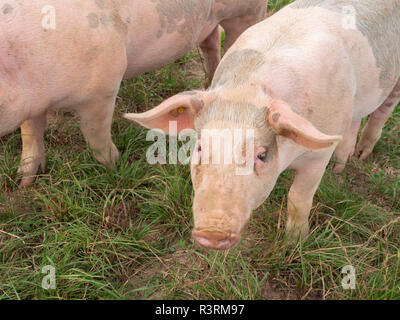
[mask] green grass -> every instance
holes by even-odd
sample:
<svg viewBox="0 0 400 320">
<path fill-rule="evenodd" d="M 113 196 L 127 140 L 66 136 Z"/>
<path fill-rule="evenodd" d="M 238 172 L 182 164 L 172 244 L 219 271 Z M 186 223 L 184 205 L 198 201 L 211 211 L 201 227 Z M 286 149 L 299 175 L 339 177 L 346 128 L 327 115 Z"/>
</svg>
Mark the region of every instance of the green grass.
<svg viewBox="0 0 400 320">
<path fill-rule="evenodd" d="M 400 232 L 400 111 L 399 107 L 385 128 L 384 134 L 371 157 L 364 162 L 350 161 L 343 175 L 337 176 L 328 169 L 315 198 L 310 220 L 312 232 L 305 242 L 288 246 L 284 236 L 286 196 L 294 174 L 283 173 L 272 194 L 252 216 L 238 247 L 225 252 L 206 251 L 194 245 L 190 234 L 193 224 L 191 205 L 193 193 L 188 166 L 161 165 L 151 166 L 145 162 L 145 152 L 150 143 L 145 141 L 146 131 L 133 126 L 121 117 L 122 113 L 147 110 L 173 94 L 193 88 L 201 88 L 204 78 L 203 67 L 196 51 L 162 69 L 123 83 L 118 100 L 113 128 L 114 140 L 121 153 L 121 160 L 114 170 L 107 170 L 94 160 L 80 132 L 76 116 L 69 114 L 53 114 L 46 132 L 47 170 L 32 187 L 25 190 L 17 189 L 17 170 L 21 147 L 19 132 L 0 138 L 0 299 L 317 299 L 400 299 L 400 258 L 399 254 Z M 356 267 L 356 290 L 343 290 L 341 270 L 346 264 Z M 52 264 L 56 269 L 56 290 L 42 290 L 42 267 Z M 289 1 L 270 1 L 270 8 L 277 10 Z"/>
</svg>

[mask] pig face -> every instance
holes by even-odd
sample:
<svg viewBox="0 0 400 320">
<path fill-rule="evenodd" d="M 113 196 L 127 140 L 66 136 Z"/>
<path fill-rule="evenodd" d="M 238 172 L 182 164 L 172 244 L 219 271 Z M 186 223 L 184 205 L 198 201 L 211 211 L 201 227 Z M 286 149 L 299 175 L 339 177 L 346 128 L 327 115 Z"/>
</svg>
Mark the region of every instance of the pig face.
<svg viewBox="0 0 400 320">
<path fill-rule="evenodd" d="M 205 247 L 219 249 L 226 249 L 238 242 L 241 231 L 248 220 L 252 211 L 262 204 L 271 191 L 279 174 L 277 146 L 272 132 L 266 136 L 261 136 L 261 130 L 254 127 L 238 128 L 237 122 L 225 123 L 211 121 L 199 131 L 200 138 L 196 146 L 191 165 L 191 175 L 195 193 L 193 205 L 194 221 L 195 225 L 193 236 L 198 243 Z M 211 135 L 211 139 L 207 136 L 209 144 L 204 142 L 204 135 L 208 130 L 219 133 L 224 132 L 228 134 L 220 135 Z M 219 143 L 218 149 L 212 148 L 219 138 Z M 225 139 L 220 139 L 221 135 Z"/>
<path fill-rule="evenodd" d="M 280 147 L 280 137 L 298 145 L 305 150 L 326 148 L 341 139 L 336 136 L 328 136 L 318 131 L 310 122 L 293 112 L 289 106 L 281 101 L 272 101 L 266 106 L 256 106 L 251 104 L 228 101 L 220 98 L 216 92 L 191 92 L 172 97 L 157 107 L 145 113 L 124 115 L 128 119 L 135 121 L 148 128 L 157 128 L 168 132 L 168 121 L 177 121 L 178 130 L 193 129 L 197 131 L 198 140 L 192 157 L 191 172 L 195 192 L 193 208 L 195 226 L 192 234 L 197 243 L 207 248 L 220 249 L 230 248 L 239 241 L 241 232 L 249 218 L 252 211 L 262 204 L 273 188 L 279 175 L 285 168 L 285 160 Z"/>
</svg>

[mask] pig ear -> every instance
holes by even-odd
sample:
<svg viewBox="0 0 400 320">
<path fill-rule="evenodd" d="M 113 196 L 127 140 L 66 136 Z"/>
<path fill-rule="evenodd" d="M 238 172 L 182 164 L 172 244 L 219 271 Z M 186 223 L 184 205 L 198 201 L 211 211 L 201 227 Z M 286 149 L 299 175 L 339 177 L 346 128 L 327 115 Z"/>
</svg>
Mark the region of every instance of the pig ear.
<svg viewBox="0 0 400 320">
<path fill-rule="evenodd" d="M 185 129 L 194 129 L 194 119 L 206 103 L 208 103 L 211 97 L 210 93 L 198 91 L 193 92 L 185 92 L 174 96 L 168 99 L 156 107 L 147 112 L 136 114 L 135 113 L 125 114 L 124 117 L 129 120 L 134 121 L 147 128 L 154 129 L 160 129 L 169 134 L 169 121 L 176 121 L 177 125 L 178 133 Z"/>
<path fill-rule="evenodd" d="M 280 135 L 284 136 L 309 149 L 320 149 L 330 147 L 336 142 L 342 140 L 342 136 L 330 136 L 324 134 L 317 129 L 307 120 L 294 112 L 289 105 L 281 101 L 273 101 L 273 102 L 268 110 L 267 120 L 269 125 Z"/>
</svg>

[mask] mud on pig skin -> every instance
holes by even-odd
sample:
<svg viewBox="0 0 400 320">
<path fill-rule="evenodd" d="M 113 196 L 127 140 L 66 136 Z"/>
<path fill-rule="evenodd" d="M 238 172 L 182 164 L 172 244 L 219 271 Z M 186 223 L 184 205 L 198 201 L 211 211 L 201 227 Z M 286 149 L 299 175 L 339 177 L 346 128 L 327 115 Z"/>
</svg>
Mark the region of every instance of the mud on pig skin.
<svg viewBox="0 0 400 320">
<path fill-rule="evenodd" d="M 251 129 L 255 131 L 253 169 L 250 175 L 235 175 L 238 164 L 219 164 L 200 161 L 191 165 L 191 173 L 195 193 L 193 206 L 194 218 L 193 238 L 202 246 L 217 249 L 227 249 L 236 244 L 251 212 L 263 203 L 273 188 L 279 175 L 286 169 L 294 170 L 296 174 L 288 195 L 288 216 L 286 227 L 288 234 L 295 239 L 306 236 L 309 231 L 308 219 L 314 196 L 332 155 L 336 158 L 335 172 L 343 170 L 347 159 L 354 154 L 362 159 L 368 157 L 381 134 L 383 126 L 400 100 L 400 2 L 396 0 L 298 0 L 262 22 L 250 28 L 241 35 L 222 60 L 217 70 L 211 86 L 208 90 L 174 96 L 149 112 L 141 114 L 127 114 L 127 118 L 147 127 L 168 130 L 167 122 L 175 119 L 168 114 L 177 107 L 186 107 L 176 120 L 180 130 L 187 128 L 195 129 L 202 143 L 195 158 L 208 157 L 203 149 L 202 133 L 207 129 Z M 357 145 L 356 141 L 361 119 L 370 116 Z"/>
<path fill-rule="evenodd" d="M 111 138 L 111 123 L 116 98 L 121 81 L 158 68 L 175 60 L 199 44 L 204 54 L 208 75 L 211 79 L 220 60 L 220 35 L 218 26 L 222 25 L 226 32 L 226 50 L 245 29 L 263 19 L 267 2 L 263 0 L 117 0 L 54 0 L 50 2 L 43 0 L 0 0 L 0 137 L 21 126 L 23 149 L 19 171 L 23 177 L 20 186 L 28 186 L 33 182 L 38 169 L 45 170 L 45 152 L 43 137 L 46 121 L 46 111 L 50 108 L 68 108 L 77 112 L 81 121 L 81 129 L 97 160 L 107 166 L 112 166 L 118 159 L 118 152 Z"/>
</svg>

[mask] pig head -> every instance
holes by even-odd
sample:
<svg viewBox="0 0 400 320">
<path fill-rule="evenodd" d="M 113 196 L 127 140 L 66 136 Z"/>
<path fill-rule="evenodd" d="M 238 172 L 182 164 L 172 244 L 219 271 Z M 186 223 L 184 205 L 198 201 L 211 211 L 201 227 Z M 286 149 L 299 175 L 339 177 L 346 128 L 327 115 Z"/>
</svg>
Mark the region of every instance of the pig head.
<svg viewBox="0 0 400 320">
<path fill-rule="evenodd" d="M 216 249 L 228 249 L 239 241 L 241 232 L 253 210 L 260 206 L 269 195 L 274 186 L 279 175 L 289 165 L 292 160 L 307 149 L 318 150 L 333 147 L 342 137 L 326 135 L 318 130 L 307 120 L 294 112 L 288 104 L 283 101 L 271 99 L 267 94 L 259 95 L 256 101 L 245 102 L 228 99 L 233 96 L 222 90 L 213 91 L 199 91 L 180 94 L 167 100 L 159 106 L 145 113 L 139 114 L 125 114 L 126 118 L 148 128 L 156 128 L 168 133 L 169 121 L 176 121 L 179 132 L 186 129 L 195 129 L 198 139 L 192 155 L 191 174 L 195 193 L 193 205 L 194 221 L 194 229 L 192 234 L 196 242 L 205 247 Z"/>
<path fill-rule="evenodd" d="M 309 230 L 308 219 L 314 196 L 333 153 L 341 166 L 334 169 L 341 171 L 350 155 L 356 153 L 363 159 L 371 152 L 382 131 L 382 127 L 399 101 L 400 55 L 399 37 L 400 5 L 397 1 L 383 1 L 297 0 L 269 18 L 245 31 L 232 46 L 219 65 L 209 90 L 175 96 L 147 113 L 126 117 L 150 128 L 160 128 L 167 132 L 167 121 L 177 121 L 179 129 L 195 129 L 200 140 L 194 154 L 191 171 L 195 194 L 193 208 L 195 222 L 193 236 L 198 243 L 206 247 L 220 249 L 228 248 L 235 244 L 252 210 L 258 207 L 270 193 L 280 173 L 287 169 L 295 171 L 295 176 L 287 197 L 288 214 L 285 227 L 292 237 L 305 236 Z M 230 138 L 218 143 L 204 134 L 210 132 L 231 132 L 230 137 L 241 137 L 242 144 Z M 362 118 L 371 115 L 356 149 L 357 134 Z M 346 24 L 350 16 L 342 9 L 349 4 L 357 15 L 353 25 Z M 214 149 L 222 151 L 224 162 L 215 154 Z M 226 162 L 225 157 L 230 155 L 239 161 Z"/>
</svg>

